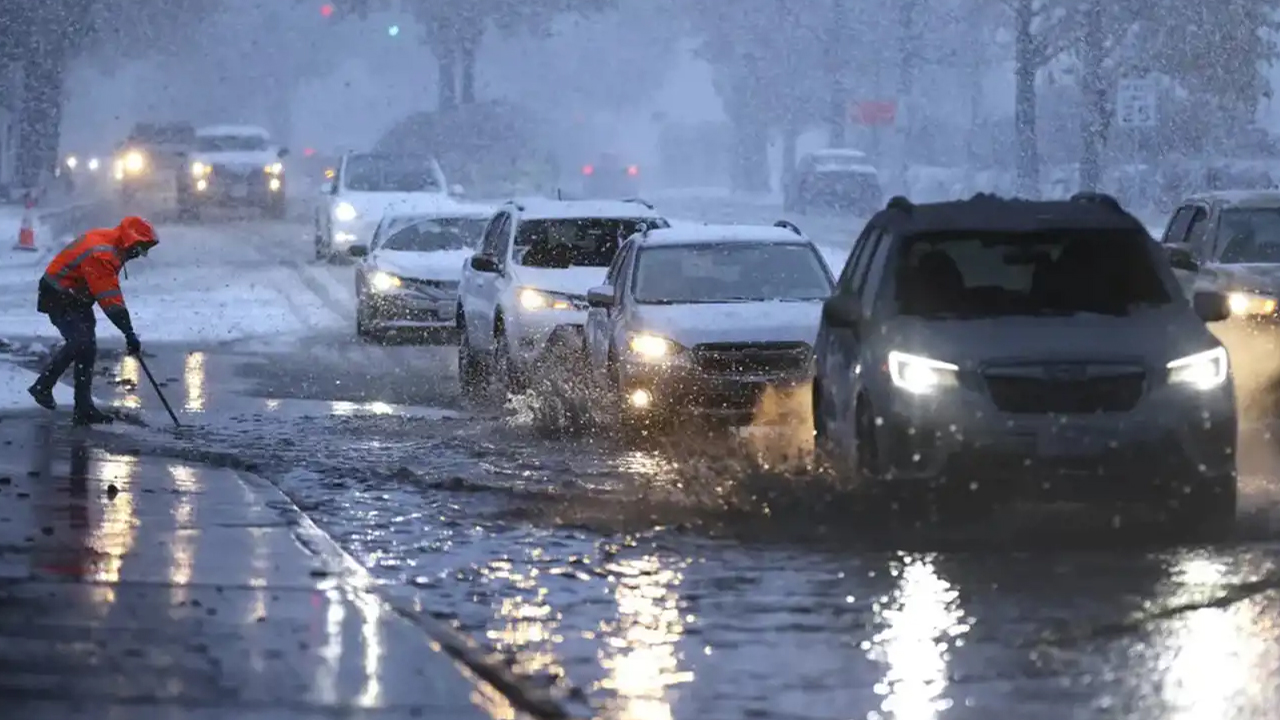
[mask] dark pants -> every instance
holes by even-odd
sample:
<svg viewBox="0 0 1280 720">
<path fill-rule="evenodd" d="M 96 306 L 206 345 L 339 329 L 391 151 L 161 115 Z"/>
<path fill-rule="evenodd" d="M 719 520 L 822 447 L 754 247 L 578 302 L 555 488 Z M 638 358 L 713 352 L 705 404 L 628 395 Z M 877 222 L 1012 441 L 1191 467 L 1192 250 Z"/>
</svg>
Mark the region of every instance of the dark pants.
<svg viewBox="0 0 1280 720">
<path fill-rule="evenodd" d="M 69 367 L 74 364 L 74 388 L 75 406 L 79 411 L 93 407 L 92 385 L 96 354 L 96 319 L 92 305 L 69 304 L 52 309 L 49 315 L 50 321 L 60 332 L 65 342 L 54 354 L 49 363 L 36 381 L 37 386 L 51 390 Z"/>
</svg>

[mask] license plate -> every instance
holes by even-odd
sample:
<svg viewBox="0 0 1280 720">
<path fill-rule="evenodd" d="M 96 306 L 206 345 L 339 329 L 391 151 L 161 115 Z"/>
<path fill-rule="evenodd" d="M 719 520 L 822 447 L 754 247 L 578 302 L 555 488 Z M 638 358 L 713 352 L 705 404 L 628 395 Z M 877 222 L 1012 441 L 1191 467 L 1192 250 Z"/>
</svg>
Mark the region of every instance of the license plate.
<svg viewBox="0 0 1280 720">
<path fill-rule="evenodd" d="M 443 305 L 438 307 L 436 311 L 439 318 L 443 320 L 452 320 L 455 316 L 455 307 L 451 305 Z"/>
<path fill-rule="evenodd" d="M 1041 433 L 1038 439 L 1037 448 L 1038 454 L 1044 457 L 1082 457 L 1097 454 L 1101 448 L 1096 435 L 1077 429 L 1064 428 L 1060 427 L 1055 431 L 1046 431 Z"/>
<path fill-rule="evenodd" d="M 229 194 L 231 198 L 241 199 L 246 198 L 248 194 L 247 186 L 240 184 L 236 184 L 231 186 Z"/>
</svg>

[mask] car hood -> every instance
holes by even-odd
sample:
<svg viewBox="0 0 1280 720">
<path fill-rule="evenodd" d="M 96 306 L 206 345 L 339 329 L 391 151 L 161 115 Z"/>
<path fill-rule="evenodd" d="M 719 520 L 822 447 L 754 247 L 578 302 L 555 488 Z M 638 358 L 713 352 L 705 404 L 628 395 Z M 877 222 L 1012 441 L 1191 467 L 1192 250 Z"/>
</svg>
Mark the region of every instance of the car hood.
<svg viewBox="0 0 1280 720">
<path fill-rule="evenodd" d="M 379 219 L 387 214 L 409 214 L 454 208 L 458 204 L 444 192 L 396 193 L 355 192 L 345 191 L 335 201 L 346 202 L 352 205 L 362 218 L 369 219 Z"/>
<path fill-rule="evenodd" d="M 663 305 L 639 305 L 632 329 L 658 334 L 687 348 L 702 343 L 727 342 L 797 342 L 814 343 L 821 317 L 822 305 L 820 301 L 803 302 L 761 302 Z"/>
<path fill-rule="evenodd" d="M 210 165 L 221 165 L 235 167 L 249 166 L 264 167 L 280 161 L 275 149 L 255 151 L 198 152 L 190 155 L 192 162 L 200 162 Z"/>
<path fill-rule="evenodd" d="M 1179 306 L 1166 310 L 1145 310 L 1126 317 L 1085 314 L 1067 317 L 1014 317 L 966 320 L 936 320 L 900 318 L 887 324 L 881 337 L 886 349 L 921 355 L 971 369 L 989 362 L 1063 362 L 1077 360 L 1102 360 L 1160 365 L 1172 360 L 1215 347 L 1220 344 L 1202 323 L 1184 307 Z"/>
<path fill-rule="evenodd" d="M 570 295 L 584 298 L 590 289 L 604 284 L 607 268 L 603 267 L 537 268 L 522 266 L 515 266 L 512 273 L 518 283 L 522 286 L 545 291 Z"/>
<path fill-rule="evenodd" d="M 1214 280 L 1206 284 L 1216 289 L 1226 291 L 1239 290 L 1256 291 L 1280 296 L 1280 264 L 1272 263 L 1249 264 L 1217 265 L 1212 266 Z"/>
<path fill-rule="evenodd" d="M 427 280 L 460 281 L 463 264 L 471 257 L 474 251 L 465 249 L 427 252 L 379 250 L 373 257 L 373 265 L 381 270 L 402 277 Z"/>
</svg>

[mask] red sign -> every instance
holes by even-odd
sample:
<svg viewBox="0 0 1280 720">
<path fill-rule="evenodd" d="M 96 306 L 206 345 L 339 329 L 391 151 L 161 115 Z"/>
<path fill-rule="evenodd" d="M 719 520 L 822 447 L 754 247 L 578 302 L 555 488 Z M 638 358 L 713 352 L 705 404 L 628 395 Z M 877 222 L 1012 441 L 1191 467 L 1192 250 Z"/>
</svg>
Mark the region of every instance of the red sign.
<svg viewBox="0 0 1280 720">
<path fill-rule="evenodd" d="M 893 125 L 896 119 L 897 103 L 891 101 L 860 101 L 853 103 L 851 110 L 851 116 L 854 122 L 866 126 L 886 126 Z"/>
</svg>

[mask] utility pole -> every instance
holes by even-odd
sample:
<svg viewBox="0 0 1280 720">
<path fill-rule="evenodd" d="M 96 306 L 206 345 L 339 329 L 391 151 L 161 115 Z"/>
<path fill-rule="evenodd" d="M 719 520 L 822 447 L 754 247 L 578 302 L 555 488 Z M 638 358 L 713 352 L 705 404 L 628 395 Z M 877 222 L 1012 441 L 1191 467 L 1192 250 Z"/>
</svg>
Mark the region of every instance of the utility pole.
<svg viewBox="0 0 1280 720">
<path fill-rule="evenodd" d="M 846 68 L 844 46 L 849 38 L 848 32 L 849 21 L 848 0 L 831 0 L 831 14 L 825 39 L 825 53 L 830 92 L 828 114 L 828 143 L 830 147 L 840 148 L 847 146 L 847 117 L 850 99 L 846 79 Z"/>
</svg>

